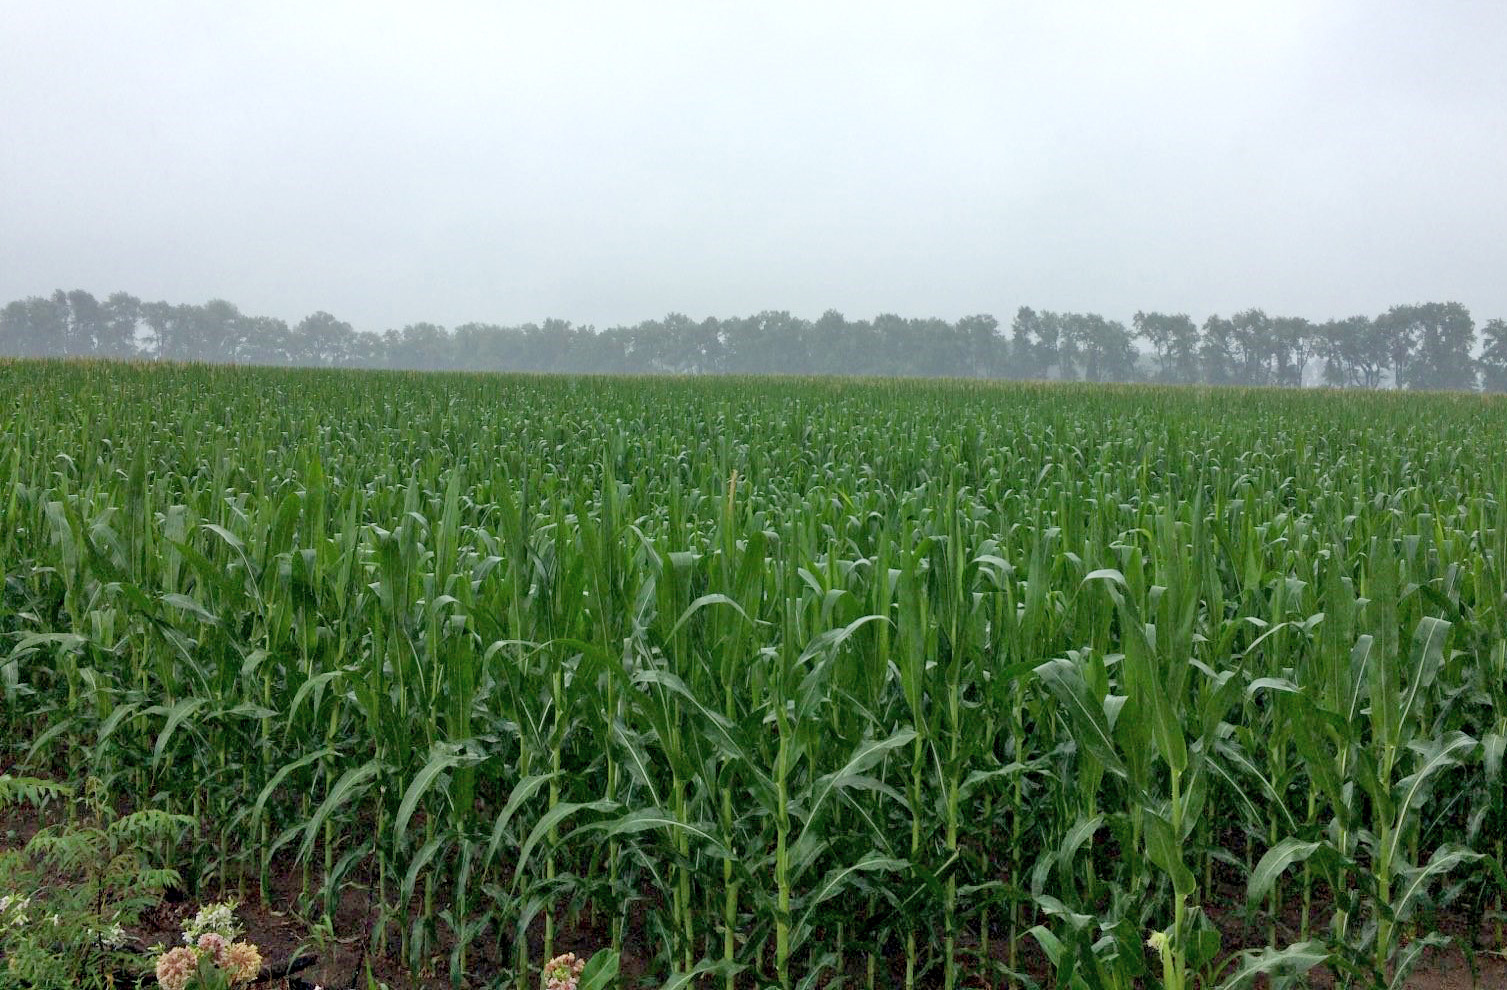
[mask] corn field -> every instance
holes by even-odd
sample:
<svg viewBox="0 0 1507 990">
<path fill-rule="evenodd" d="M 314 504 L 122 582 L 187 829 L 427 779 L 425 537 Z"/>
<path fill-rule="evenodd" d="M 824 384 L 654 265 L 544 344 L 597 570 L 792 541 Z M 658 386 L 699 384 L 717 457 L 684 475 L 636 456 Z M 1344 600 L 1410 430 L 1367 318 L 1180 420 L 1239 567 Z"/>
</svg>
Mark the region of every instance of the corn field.
<svg viewBox="0 0 1507 990">
<path fill-rule="evenodd" d="M 459 985 L 532 985 L 539 961 L 591 939 L 638 956 L 652 985 L 951 988 L 1029 979 L 1061 988 L 1208 987 L 1296 981 L 1317 964 L 1350 986 L 1396 986 L 1454 918 L 1482 948 L 1501 948 L 1507 660 L 1507 404 L 1473 395 L 1296 393 L 1172 388 L 832 380 L 564 378 L 19 362 L 0 364 L 0 693 L 0 767 L 102 782 L 126 803 L 191 815 L 203 824 L 183 869 L 201 885 L 263 892 L 292 876 L 303 910 L 330 912 L 354 890 L 374 907 L 371 948 Z"/>
</svg>

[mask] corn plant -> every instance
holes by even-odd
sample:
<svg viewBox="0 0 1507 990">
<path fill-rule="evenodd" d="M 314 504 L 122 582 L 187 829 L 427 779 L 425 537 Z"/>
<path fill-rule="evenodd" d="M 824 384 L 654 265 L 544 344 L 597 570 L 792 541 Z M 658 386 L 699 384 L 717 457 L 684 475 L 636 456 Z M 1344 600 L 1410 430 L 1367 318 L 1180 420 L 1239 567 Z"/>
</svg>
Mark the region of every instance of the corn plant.
<svg viewBox="0 0 1507 990">
<path fill-rule="evenodd" d="M 1501 948 L 1507 532 L 1499 457 L 1507 432 L 1495 402 L 1472 396 L 1201 390 L 978 382 L 577 378 L 16 362 L 0 367 L 0 771 L 58 779 L 96 777 L 123 802 L 201 822 L 175 860 L 189 886 L 260 897 L 319 920 L 354 896 L 371 907 L 367 949 L 460 984 L 480 970 L 521 987 L 590 932 L 670 985 L 944 987 L 1026 978 L 1067 986 L 1235 987 L 1328 965 L 1341 980 L 1397 987 L 1452 913 L 1481 916 L 1477 948 Z"/>
</svg>

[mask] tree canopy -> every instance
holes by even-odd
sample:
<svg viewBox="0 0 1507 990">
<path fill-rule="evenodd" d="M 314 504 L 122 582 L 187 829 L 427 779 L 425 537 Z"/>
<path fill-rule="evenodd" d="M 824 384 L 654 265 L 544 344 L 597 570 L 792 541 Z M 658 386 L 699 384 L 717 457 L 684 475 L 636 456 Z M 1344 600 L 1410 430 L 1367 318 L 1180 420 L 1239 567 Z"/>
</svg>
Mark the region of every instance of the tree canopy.
<svg viewBox="0 0 1507 990">
<path fill-rule="evenodd" d="M 1483 325 L 1481 353 L 1476 353 L 1477 329 L 1469 311 L 1457 302 L 1398 305 L 1377 316 L 1358 315 L 1316 323 L 1301 317 L 1270 315 L 1258 308 L 1206 319 L 1201 326 L 1184 313 L 1136 312 L 1130 325 L 1095 314 L 1019 309 L 1007 329 L 991 314 L 969 315 L 955 321 L 884 314 L 857 321 L 831 309 L 812 322 L 782 310 L 698 321 L 681 313 L 602 330 L 557 319 L 514 326 L 470 322 L 452 329 L 426 322 L 368 334 L 321 310 L 290 326 L 279 318 L 246 315 L 225 299 L 196 305 L 145 301 L 120 291 L 101 301 L 80 289 L 15 300 L 0 309 L 0 354 L 27 357 L 73 357 L 411 369 L 702 374 L 772 373 L 1083 380 L 1096 381 L 1435 389 L 1507 390 L 1507 324 L 1497 318 Z"/>
</svg>

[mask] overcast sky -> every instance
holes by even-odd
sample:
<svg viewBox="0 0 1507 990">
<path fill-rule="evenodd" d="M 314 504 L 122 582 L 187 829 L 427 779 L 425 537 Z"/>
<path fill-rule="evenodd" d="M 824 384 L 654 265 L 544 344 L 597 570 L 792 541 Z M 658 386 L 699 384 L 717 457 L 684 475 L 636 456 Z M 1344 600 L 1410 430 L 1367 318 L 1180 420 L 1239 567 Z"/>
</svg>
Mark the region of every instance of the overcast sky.
<svg viewBox="0 0 1507 990">
<path fill-rule="evenodd" d="M 72 287 L 188 303 L 226 297 L 248 312 L 294 319 L 323 308 L 369 331 L 416 321 L 515 323 L 555 316 L 603 326 L 681 312 L 697 317 L 777 309 L 954 317 L 982 310 L 1007 320 L 1018 305 L 1129 317 L 1137 308 L 1223 314 L 1250 305 L 1319 319 L 1423 300 L 1460 300 L 1480 318 L 1507 315 L 1507 7 L 1502 1 L 941 2 L 577 3 L 74 2 L 5 0 L 0 12 L 0 301 Z"/>
</svg>

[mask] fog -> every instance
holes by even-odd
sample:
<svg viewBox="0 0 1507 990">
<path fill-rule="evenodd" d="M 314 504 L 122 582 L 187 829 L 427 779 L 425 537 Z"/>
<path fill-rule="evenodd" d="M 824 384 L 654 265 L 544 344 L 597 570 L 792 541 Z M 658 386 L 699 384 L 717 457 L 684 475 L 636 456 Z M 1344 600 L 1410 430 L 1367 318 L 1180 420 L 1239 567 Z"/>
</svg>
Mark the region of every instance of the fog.
<svg viewBox="0 0 1507 990">
<path fill-rule="evenodd" d="M 1321 319 L 1421 300 L 1457 300 L 1483 316 L 1507 315 L 1507 4 L 1481 3 L 839 3 L 687 4 L 71 3 L 7 0 L 0 25 L 0 301 L 72 287 L 175 300 L 231 299 L 246 310 L 293 320 L 320 308 L 371 331 L 421 320 L 517 322 L 555 316 L 605 327 L 682 311 L 697 317 L 780 308 L 813 318 L 829 307 L 860 316 L 886 311 L 947 318 L 1033 306 L 1127 317 L 1140 308 L 1205 315 L 1250 306 Z"/>
</svg>

